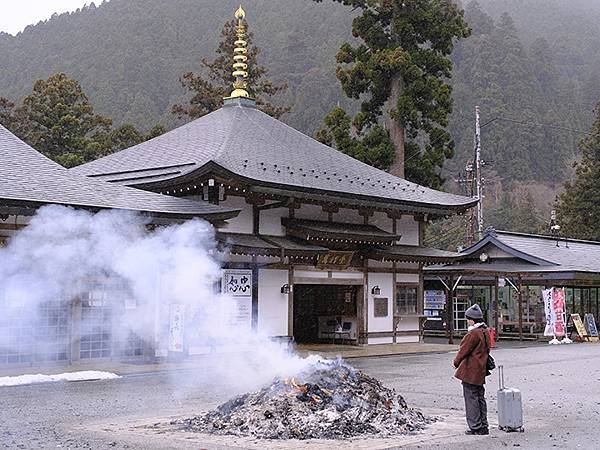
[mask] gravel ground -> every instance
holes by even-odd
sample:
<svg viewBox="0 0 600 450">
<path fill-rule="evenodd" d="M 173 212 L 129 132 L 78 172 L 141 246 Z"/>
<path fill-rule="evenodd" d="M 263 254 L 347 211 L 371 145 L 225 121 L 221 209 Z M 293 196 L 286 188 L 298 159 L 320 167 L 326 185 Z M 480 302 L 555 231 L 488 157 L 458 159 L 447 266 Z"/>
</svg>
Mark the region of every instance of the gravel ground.
<svg viewBox="0 0 600 450">
<path fill-rule="evenodd" d="M 124 448 L 164 448 L 164 444 L 158 444 L 151 435 L 140 434 L 135 440 L 115 432 L 94 433 L 86 432 L 86 427 L 97 428 L 99 423 L 122 423 L 128 421 L 195 413 L 213 407 L 238 393 L 231 387 L 204 379 L 201 373 L 180 369 L 174 373 L 150 373 L 127 376 L 117 380 L 90 382 L 64 382 L 0 388 L 0 444 L 5 448 L 78 448 L 101 449 Z M 526 433 L 505 433 L 493 428 L 490 437 L 476 437 L 457 435 L 440 442 L 418 444 L 417 448 L 447 448 L 452 449 L 517 447 L 529 449 L 572 448 L 595 448 L 600 438 L 600 357 L 600 344 L 579 344 L 568 346 L 541 346 L 497 349 L 494 353 L 497 363 L 505 365 L 506 385 L 520 388 L 523 393 Z M 460 383 L 452 377 L 451 354 L 424 355 L 353 359 L 350 363 L 399 391 L 411 406 L 446 410 L 460 418 L 464 414 Z M 489 416 L 493 424 L 496 414 L 497 372 L 493 373 L 487 386 Z"/>
</svg>

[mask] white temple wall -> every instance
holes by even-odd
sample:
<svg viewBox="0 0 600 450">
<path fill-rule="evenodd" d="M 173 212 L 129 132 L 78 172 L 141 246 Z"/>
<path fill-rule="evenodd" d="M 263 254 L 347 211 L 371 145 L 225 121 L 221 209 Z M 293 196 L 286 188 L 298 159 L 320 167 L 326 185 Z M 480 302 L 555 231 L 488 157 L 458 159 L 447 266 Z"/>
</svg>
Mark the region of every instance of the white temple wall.
<svg viewBox="0 0 600 450">
<path fill-rule="evenodd" d="M 264 210 L 260 212 L 260 228 L 259 233 L 265 235 L 284 236 L 286 235 L 286 231 L 281 221 L 281 217 L 288 217 L 290 211 L 286 208 L 278 208 L 276 209 Z"/>
<path fill-rule="evenodd" d="M 281 287 L 288 282 L 288 270 L 260 269 L 258 277 L 259 282 L 258 293 L 258 331 L 269 336 L 287 336 L 288 332 L 288 294 L 281 294 Z"/>
<path fill-rule="evenodd" d="M 393 294 L 394 290 L 393 285 L 393 274 L 389 273 L 369 273 L 368 282 L 368 332 L 388 332 L 393 330 Z M 387 298 L 387 315 L 384 317 L 375 317 L 374 298 Z M 372 294 L 372 289 L 376 286 L 380 287 L 380 294 L 376 295 Z"/>
<path fill-rule="evenodd" d="M 217 230 L 230 233 L 236 233 L 253 234 L 253 216 L 252 205 L 246 203 L 245 198 L 233 196 L 228 196 L 226 200 L 220 203 L 220 206 L 240 209 L 241 210 L 238 216 L 227 220 L 226 224 Z"/>
</svg>

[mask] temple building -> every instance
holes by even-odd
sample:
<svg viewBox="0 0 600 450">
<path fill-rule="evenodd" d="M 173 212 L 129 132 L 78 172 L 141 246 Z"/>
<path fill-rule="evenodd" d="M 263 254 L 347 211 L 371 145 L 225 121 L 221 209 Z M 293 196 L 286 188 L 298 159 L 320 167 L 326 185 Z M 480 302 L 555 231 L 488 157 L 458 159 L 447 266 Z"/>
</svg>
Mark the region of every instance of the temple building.
<svg viewBox="0 0 600 450">
<path fill-rule="evenodd" d="M 256 329 L 271 336 L 303 343 L 342 341 L 361 344 L 417 342 L 421 335 L 423 320 L 423 266 L 453 261 L 457 254 L 422 246 L 426 223 L 432 220 L 464 212 L 476 204 L 476 200 L 423 187 L 370 166 L 321 143 L 260 111 L 246 89 L 247 70 L 244 13 L 240 8 L 235 15 L 239 21 L 234 59 L 234 90 L 220 109 L 151 140 L 70 170 L 74 174 L 118 187 L 122 186 L 195 201 L 207 201 L 216 207 L 241 211 L 237 216 L 217 225 L 224 265 L 221 289 L 233 296 L 239 307 L 239 325 Z"/>
</svg>

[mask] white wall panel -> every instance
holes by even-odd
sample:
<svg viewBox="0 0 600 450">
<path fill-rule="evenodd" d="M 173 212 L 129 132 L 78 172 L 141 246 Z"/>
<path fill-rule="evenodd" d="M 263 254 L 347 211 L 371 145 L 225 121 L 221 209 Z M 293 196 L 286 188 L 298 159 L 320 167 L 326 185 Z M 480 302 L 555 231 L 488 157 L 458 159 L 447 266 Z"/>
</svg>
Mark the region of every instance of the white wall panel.
<svg viewBox="0 0 600 450">
<path fill-rule="evenodd" d="M 253 220 L 252 205 L 247 204 L 243 197 L 228 196 L 225 202 L 220 202 L 220 206 L 241 209 L 241 211 L 237 217 L 228 220 L 222 228 L 219 228 L 219 231 L 234 233 L 245 233 L 249 234 L 253 233 Z"/>
<path fill-rule="evenodd" d="M 388 273 L 369 273 L 368 286 L 368 332 L 392 331 L 393 327 L 393 308 L 392 304 L 393 298 L 393 275 Z M 388 313 L 386 317 L 374 317 L 374 297 L 384 298 L 388 298 Z M 381 291 L 379 295 L 374 295 L 371 293 L 374 286 L 379 286 Z"/>
<path fill-rule="evenodd" d="M 281 217 L 288 217 L 290 211 L 286 208 L 278 208 L 276 209 L 264 210 L 260 212 L 260 234 L 269 235 L 281 236 L 285 236 L 285 229 L 282 224 Z"/>
<path fill-rule="evenodd" d="M 288 333 L 288 298 L 290 294 L 281 294 L 281 287 L 288 282 L 288 270 L 260 269 L 258 279 L 259 279 L 258 296 L 258 326 L 259 332 L 264 333 L 270 336 L 286 336 Z"/>
</svg>

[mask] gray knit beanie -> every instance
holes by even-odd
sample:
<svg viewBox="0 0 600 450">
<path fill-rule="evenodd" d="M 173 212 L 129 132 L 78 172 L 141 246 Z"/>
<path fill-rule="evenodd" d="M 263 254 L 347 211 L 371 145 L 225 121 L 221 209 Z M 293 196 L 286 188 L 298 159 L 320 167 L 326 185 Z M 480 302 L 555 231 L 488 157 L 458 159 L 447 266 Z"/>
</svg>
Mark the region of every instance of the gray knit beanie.
<svg viewBox="0 0 600 450">
<path fill-rule="evenodd" d="M 479 305 L 475 304 L 469 308 L 465 311 L 465 315 L 467 319 L 473 319 L 471 320 L 479 319 L 483 319 L 483 313 Z"/>
</svg>

